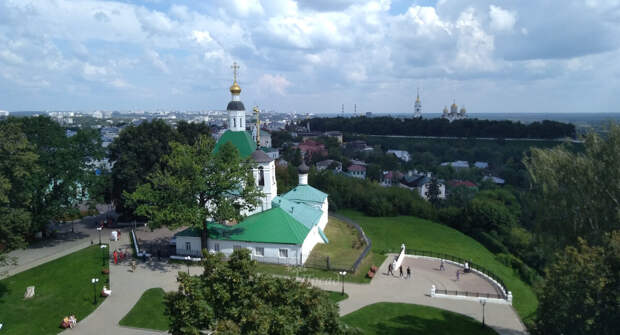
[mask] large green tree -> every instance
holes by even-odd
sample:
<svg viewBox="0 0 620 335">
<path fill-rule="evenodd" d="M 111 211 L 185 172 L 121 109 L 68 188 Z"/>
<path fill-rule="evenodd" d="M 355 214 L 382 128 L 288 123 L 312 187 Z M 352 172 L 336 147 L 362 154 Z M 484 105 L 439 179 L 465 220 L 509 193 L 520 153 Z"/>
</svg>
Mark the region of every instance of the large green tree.
<svg viewBox="0 0 620 335">
<path fill-rule="evenodd" d="M 567 247 L 561 252 L 557 254 L 557 258 L 546 270 L 545 284 L 540 291 L 540 301 L 536 326 L 536 333 L 548 335 L 559 334 L 569 335 L 574 334 L 595 334 L 599 335 L 616 334 L 620 328 L 620 231 L 615 231 L 603 238 L 603 246 L 589 246 L 584 240 L 579 239 L 576 247 L 572 246 Z"/>
<path fill-rule="evenodd" d="M 199 136 L 209 134 L 209 129 L 204 123 L 198 124 L 190 124 L 183 121 L 179 123 L 176 130 L 164 121 L 159 119 L 148 122 L 144 122 L 137 126 L 131 125 L 123 129 L 119 135 L 108 148 L 110 162 L 114 162 L 111 175 L 112 189 L 111 196 L 118 212 L 128 216 L 133 215 L 135 208 L 128 205 L 123 197 L 123 192 L 134 192 L 138 186 L 145 183 L 149 174 L 163 167 L 161 158 L 172 151 L 170 142 L 179 142 L 185 144 L 193 145 Z"/>
<path fill-rule="evenodd" d="M 26 137 L 16 123 L 0 122 L 0 169 L 0 266 L 6 263 L 8 259 L 2 255 L 11 250 L 25 246 L 31 230 L 32 218 L 29 210 L 32 202 L 32 185 L 28 182 L 32 175 L 38 171 L 36 163 L 38 156 L 34 151 L 34 147 L 29 143 Z"/>
<path fill-rule="evenodd" d="M 88 174 L 94 173 L 89 163 L 104 156 L 98 131 L 90 129 L 80 129 L 73 137 L 68 137 L 64 128 L 50 118 L 45 116 L 23 118 L 9 118 L 7 122 L 18 126 L 33 146 L 38 157 L 37 164 L 40 168 L 31 174 L 27 180 L 32 192 L 28 210 L 32 216 L 32 231 L 41 231 L 49 221 L 75 211 L 75 206 L 85 198 L 89 178 Z"/>
<path fill-rule="evenodd" d="M 183 272 L 178 273 L 179 291 L 166 294 L 166 312 L 170 319 L 170 334 L 199 334 L 205 330 L 214 330 L 216 334 L 341 334 L 348 332 L 346 328 L 339 320 L 337 306 L 329 301 L 325 293 L 307 283 L 303 283 L 292 279 L 277 278 L 257 273 L 255 263 L 250 259 L 249 250 L 242 249 L 233 251 L 228 262 L 224 262 L 222 254 L 205 254 L 204 271 L 201 276 L 190 276 Z"/>
<path fill-rule="evenodd" d="M 580 236 L 592 243 L 600 243 L 603 234 L 620 228 L 620 163 L 620 125 L 611 124 L 605 138 L 591 132 L 585 138 L 585 152 L 572 153 L 563 146 L 550 149 L 532 149 L 531 157 L 524 161 L 532 180 L 533 194 L 538 205 L 537 220 L 540 230 L 547 233 L 548 239 L 556 241 L 559 246 L 569 245 L 576 242 Z"/>
<path fill-rule="evenodd" d="M 175 227 L 190 225 L 202 230 L 203 246 L 206 246 L 207 230 L 205 224 L 209 219 L 216 222 L 239 221 L 242 217 L 242 213 L 252 209 L 257 205 L 262 194 L 255 184 L 252 170 L 253 164 L 249 159 L 242 159 L 236 147 L 229 142 L 220 147 L 219 151 L 214 153 L 214 140 L 208 136 L 202 136 L 192 146 L 174 142 L 170 144 L 172 148 L 171 153 L 163 156 L 159 164 L 160 168 L 149 174 L 146 182 L 138 187 L 134 193 L 124 192 L 125 196 L 136 209 L 136 214 L 147 217 L 152 227 L 166 226 Z"/>
</svg>

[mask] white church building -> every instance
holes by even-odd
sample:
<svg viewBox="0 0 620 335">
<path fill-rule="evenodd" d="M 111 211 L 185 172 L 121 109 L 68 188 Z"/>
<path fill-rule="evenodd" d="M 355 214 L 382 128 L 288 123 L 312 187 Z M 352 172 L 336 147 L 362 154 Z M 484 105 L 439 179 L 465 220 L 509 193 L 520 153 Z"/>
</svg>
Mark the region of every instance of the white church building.
<svg viewBox="0 0 620 335">
<path fill-rule="evenodd" d="M 253 171 L 256 184 L 264 195 L 257 207 L 246 215 L 245 219 L 235 225 L 226 225 L 214 222 L 207 223 L 208 236 L 206 249 L 212 252 L 221 252 L 228 256 L 236 249 L 245 248 L 250 250 L 252 258 L 260 262 L 294 265 L 303 265 L 316 243 L 329 243 L 324 231 L 328 222 L 328 195 L 308 185 L 308 176 L 309 168 L 303 163 L 299 167 L 299 185 L 285 194 L 277 196 L 277 186 L 274 159 L 269 156 L 253 141 L 251 136 L 245 129 L 245 108 L 240 99 L 241 89 L 236 80 L 236 64 L 232 66 L 235 71 L 234 83 L 230 88 L 232 98 L 227 107 L 228 117 L 228 129 L 219 139 L 214 149 L 216 153 L 223 144 L 230 142 L 238 149 L 242 158 L 250 158 L 255 164 Z M 200 229 L 190 228 L 176 234 L 176 254 L 199 257 L 203 248 L 201 244 Z"/>
</svg>

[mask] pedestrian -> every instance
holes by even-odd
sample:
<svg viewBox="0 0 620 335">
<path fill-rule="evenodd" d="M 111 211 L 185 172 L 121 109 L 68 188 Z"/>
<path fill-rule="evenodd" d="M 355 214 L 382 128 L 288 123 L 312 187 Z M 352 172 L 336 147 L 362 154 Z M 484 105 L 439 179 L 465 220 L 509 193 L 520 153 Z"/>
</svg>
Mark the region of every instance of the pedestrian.
<svg viewBox="0 0 620 335">
<path fill-rule="evenodd" d="M 118 253 L 116 249 L 115 249 L 113 253 L 114 263 L 116 265 L 118 261 Z"/>
<path fill-rule="evenodd" d="M 399 274 L 400 278 L 403 278 L 403 272 L 402 265 L 400 265 L 399 268 Z"/>
<path fill-rule="evenodd" d="M 132 259 L 131 264 L 132 272 L 135 272 L 136 268 L 136 263 L 135 259 Z"/>
<path fill-rule="evenodd" d="M 445 271 L 445 268 L 444 261 L 445 260 L 441 259 L 440 266 L 440 271 Z"/>
<path fill-rule="evenodd" d="M 394 275 L 393 270 L 393 266 L 391 262 L 388 266 L 388 273 L 386 274 L 390 275 L 391 273 L 392 277 Z"/>
<path fill-rule="evenodd" d="M 456 280 L 458 281 L 460 277 L 460 272 L 457 268 L 456 275 Z"/>
<path fill-rule="evenodd" d="M 411 270 L 409 266 L 408 266 L 406 271 L 407 273 L 407 279 L 410 279 L 411 277 Z"/>
</svg>

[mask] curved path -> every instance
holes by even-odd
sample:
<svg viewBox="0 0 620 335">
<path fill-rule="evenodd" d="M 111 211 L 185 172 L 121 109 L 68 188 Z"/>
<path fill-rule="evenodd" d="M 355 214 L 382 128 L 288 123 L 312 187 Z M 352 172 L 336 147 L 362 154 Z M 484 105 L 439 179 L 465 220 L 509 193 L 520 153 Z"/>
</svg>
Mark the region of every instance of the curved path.
<svg viewBox="0 0 620 335">
<path fill-rule="evenodd" d="M 363 284 L 345 283 L 344 286 L 349 298 L 339 303 L 341 316 L 355 311 L 365 306 L 380 302 L 394 302 L 416 304 L 430 306 L 451 311 L 469 316 L 482 322 L 482 307 L 478 301 L 457 300 L 448 298 L 430 298 L 430 288 L 433 284 L 440 288 L 480 291 L 494 293 L 496 289 L 485 280 L 473 274 L 463 275 L 457 283 L 456 278 L 456 266 L 446 264 L 446 272 L 439 271 L 437 262 L 409 256 L 404 260 L 405 268 L 408 264 L 413 270 L 413 279 L 400 279 L 396 270 L 396 276 L 387 275 L 388 262 L 396 255 L 390 255 L 377 271 L 377 275 L 370 284 Z M 515 310 L 510 305 L 487 303 L 485 313 L 485 323 L 501 334 L 520 335 L 527 334 L 526 330 Z M 343 284 L 333 281 L 309 280 L 313 285 L 326 290 L 339 291 Z"/>
</svg>

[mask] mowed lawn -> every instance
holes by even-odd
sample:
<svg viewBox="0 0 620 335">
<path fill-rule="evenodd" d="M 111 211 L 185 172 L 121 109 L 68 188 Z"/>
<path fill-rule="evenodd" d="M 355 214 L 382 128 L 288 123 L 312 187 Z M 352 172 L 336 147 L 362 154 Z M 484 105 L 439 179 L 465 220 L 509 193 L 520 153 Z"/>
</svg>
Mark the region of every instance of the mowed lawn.
<svg viewBox="0 0 620 335">
<path fill-rule="evenodd" d="M 103 285 L 107 285 L 106 280 L 109 276 L 101 274 L 103 267 L 108 268 L 108 261 L 102 267 L 102 257 L 106 256 L 103 252 L 108 252 L 108 247 L 102 251 L 99 246 L 95 245 L 76 252 L 7 278 L 0 281 L 0 321 L 3 325 L 0 334 L 55 334 L 63 331 L 59 326 L 63 318 L 71 314 L 75 314 L 79 322 L 92 312 L 103 300 L 100 295 Z M 30 299 L 24 299 L 24 294 L 28 286 L 35 286 L 35 296 Z M 90 278 L 99 278 L 99 282 L 94 289 Z M 97 304 L 93 303 L 95 293 L 97 297 Z"/>
<path fill-rule="evenodd" d="M 164 314 L 165 310 L 164 299 L 165 293 L 162 288 L 152 288 L 145 291 L 141 297 L 131 310 L 119 323 L 122 326 L 161 330 L 164 331 L 168 330 L 169 321 L 168 317 Z"/>
<path fill-rule="evenodd" d="M 329 255 L 331 267 L 350 267 L 364 250 L 365 245 L 354 244 L 358 239 L 358 231 L 344 222 L 334 217 L 330 216 L 328 225 L 326 226 L 325 233 L 329 241 L 329 244 L 317 244 L 309 256 L 306 264 L 326 264 L 325 257 Z M 341 279 L 337 271 L 330 271 L 307 267 L 296 267 L 273 264 L 258 263 L 257 268 L 259 272 L 279 275 L 305 277 L 327 279 L 337 281 Z M 349 282 L 364 283 L 369 283 L 370 281 L 366 274 L 372 265 L 380 266 L 386 257 L 379 253 L 374 253 L 371 251 L 361 262 L 356 272 L 352 274 L 348 273 L 345 277 L 345 281 Z"/>
<path fill-rule="evenodd" d="M 444 253 L 468 259 L 487 268 L 501 278 L 506 285 L 508 290 L 513 292 L 513 305 L 522 319 L 529 319 L 534 316 L 538 303 L 537 299 L 531 287 L 524 283 L 513 270 L 496 260 L 494 254 L 472 238 L 456 230 L 444 225 L 410 216 L 386 217 L 368 217 L 359 212 L 351 210 L 344 210 L 339 213 L 357 222 L 363 229 L 372 242 L 372 248 L 376 255 L 387 251 L 398 252 L 402 242 L 409 249 L 425 250 Z"/>
<path fill-rule="evenodd" d="M 351 267 L 360 255 L 366 246 L 363 240 L 359 237 L 359 233 L 355 228 L 336 218 L 330 216 L 325 231 L 329 243 L 323 244 L 317 244 L 313 249 L 307 260 L 307 264 L 321 264 L 326 263 L 326 258 L 329 257 L 331 266 L 335 268 L 341 267 L 346 268 Z"/>
<path fill-rule="evenodd" d="M 498 335 L 495 331 L 488 327 L 483 327 L 481 323 L 471 318 L 455 313 L 431 307 L 410 304 L 396 303 L 375 303 L 342 317 L 341 320 L 350 326 L 360 328 L 364 334 L 399 335 L 424 335 L 428 334 L 439 335 Z"/>
</svg>

